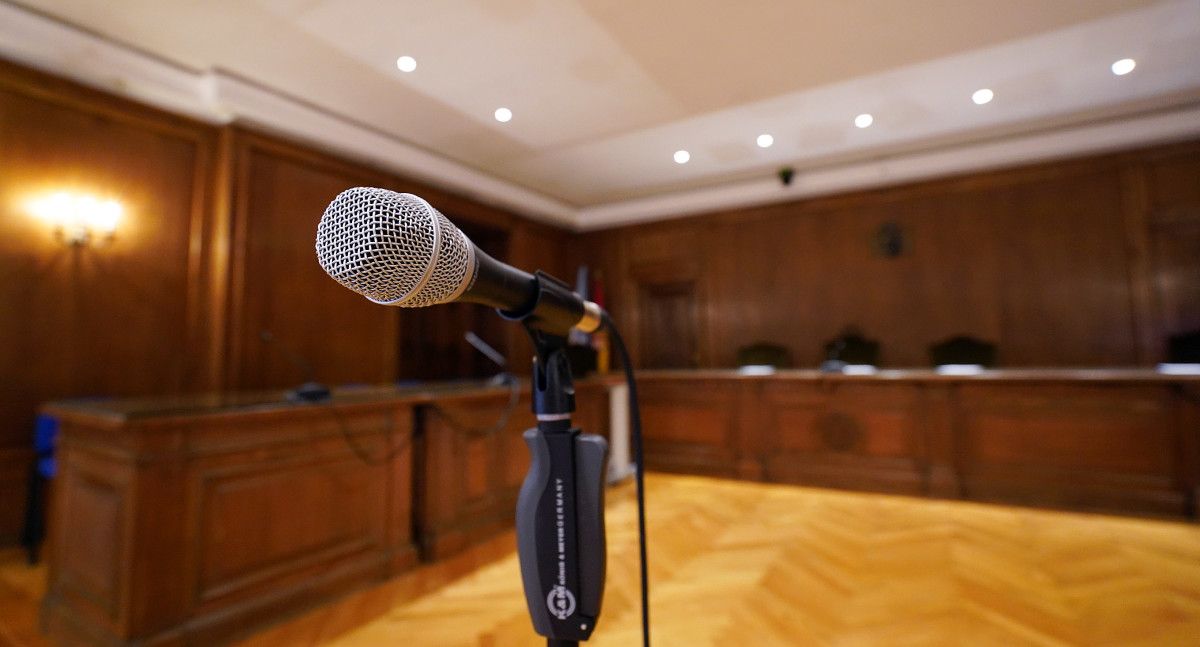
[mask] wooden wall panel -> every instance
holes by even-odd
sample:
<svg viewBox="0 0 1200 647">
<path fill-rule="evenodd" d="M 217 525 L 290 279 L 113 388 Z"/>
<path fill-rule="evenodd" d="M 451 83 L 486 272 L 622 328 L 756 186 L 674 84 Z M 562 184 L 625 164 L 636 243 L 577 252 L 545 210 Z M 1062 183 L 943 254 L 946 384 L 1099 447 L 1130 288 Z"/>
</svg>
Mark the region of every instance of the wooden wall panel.
<svg viewBox="0 0 1200 647">
<path fill-rule="evenodd" d="M 512 525 L 517 497 L 532 460 L 522 433 L 537 424 L 530 409 L 529 390 L 524 389 L 516 406 L 507 420 L 502 417 L 508 409 L 511 394 L 498 390 L 462 396 L 448 395 L 419 408 L 417 424 L 422 433 L 418 445 L 415 524 L 423 559 L 441 559 Z M 609 392 L 605 382 L 588 381 L 576 384 L 577 411 L 573 421 L 583 432 L 609 437 Z"/>
<path fill-rule="evenodd" d="M 1169 514 L 1190 513 L 1189 494 L 1180 487 L 1188 478 L 1183 472 L 1181 439 L 1195 432 L 1177 424 L 1181 400 L 1162 387 L 1046 385 L 1025 386 L 1007 385 L 964 385 L 959 390 L 957 430 L 960 445 L 959 466 L 965 495 L 972 498 L 1058 505 L 1140 509 Z"/>
<path fill-rule="evenodd" d="M 49 632 L 60 644 L 223 644 L 269 620 L 404 571 L 416 562 L 413 522 L 412 395 L 389 398 L 337 401 L 325 407 L 294 406 L 265 399 L 254 406 L 219 406 L 219 399 L 177 400 L 178 409 L 150 409 L 128 418 L 61 408 L 55 412 L 64 418 L 60 487 L 56 491 L 51 538 L 50 581 L 43 615 Z M 360 460 L 350 443 L 369 458 Z"/>
<path fill-rule="evenodd" d="M 1151 198 L 1149 213 L 1151 263 L 1154 280 L 1153 293 L 1160 311 L 1163 330 L 1167 336 L 1200 330 L 1200 156 L 1184 152 L 1161 156 L 1146 168 L 1147 193 Z"/>
<path fill-rule="evenodd" d="M 462 378 L 495 372 L 461 337 L 472 329 L 510 358 L 510 370 L 528 374 L 531 349 L 520 327 L 497 322 L 490 312 L 476 305 L 447 306 L 436 311 L 416 311 L 378 306 L 335 283 L 317 265 L 313 244 L 317 224 L 327 204 L 340 191 L 355 186 L 375 186 L 418 194 L 466 230 L 486 233 L 487 240 L 478 241 L 498 258 L 527 269 L 543 268 L 566 280 L 565 232 L 527 221 L 452 194 L 258 134 L 235 130 L 232 154 L 236 162 L 232 194 L 234 239 L 230 297 L 229 366 L 227 387 L 240 389 L 295 386 L 306 379 L 305 370 L 289 357 L 284 347 L 310 365 L 314 379 L 332 384 L 389 382 L 398 379 Z M 277 343 L 265 344 L 260 337 L 263 330 L 272 334 Z M 438 362 L 438 366 L 417 365 L 413 362 Z"/>
<path fill-rule="evenodd" d="M 337 162 L 288 145 L 247 133 L 239 133 L 235 154 L 238 161 L 234 189 L 235 256 L 233 274 L 230 378 L 227 387 L 238 389 L 295 386 L 311 378 L 333 384 L 391 382 L 396 376 L 397 310 L 373 304 L 330 279 L 318 265 L 313 245 L 318 222 L 329 202 L 344 189 L 356 186 L 389 186 L 389 178 L 370 170 Z M 262 331 L 270 332 L 275 343 L 264 343 Z M 312 376 L 307 375 L 303 363 L 310 365 Z"/>
<path fill-rule="evenodd" d="M 191 516 L 189 537 L 195 548 L 191 600 L 199 609 L 227 608 L 244 600 L 268 598 L 275 591 L 303 586 L 308 579 L 350 564 L 369 563 L 377 570 L 381 556 L 395 550 L 408 551 L 411 540 L 411 453 L 408 449 L 412 422 L 412 410 L 403 407 L 394 411 L 344 412 L 317 412 L 307 424 L 310 441 L 297 443 L 297 431 L 306 427 L 287 420 L 239 423 L 215 431 L 187 472 Z M 373 461 L 365 462 L 349 449 L 344 433 Z M 238 441 L 242 451 L 222 450 L 221 436 Z M 253 450 L 253 443 L 280 442 L 268 454 Z"/>
<path fill-rule="evenodd" d="M 143 107 L 0 62 L 0 314 L 0 448 L 22 451 L 29 448 L 36 405 L 49 398 L 162 394 L 213 387 L 208 368 L 214 358 L 205 342 L 211 333 L 210 305 L 198 282 L 208 270 L 212 240 L 208 237 L 215 130 L 210 127 Z M 28 213 L 29 199 L 61 189 L 120 199 L 126 211 L 113 241 L 74 249 L 54 239 L 50 227 Z M 20 481 L 20 487 L 0 489 L 0 544 L 14 538 L 14 511 L 23 510 L 26 465 L 20 465 L 20 475 L 0 474 L 2 482 Z"/>
<path fill-rule="evenodd" d="M 831 385 L 766 383 L 756 387 L 762 392 L 756 399 L 763 410 L 758 421 L 759 455 L 766 480 L 893 491 L 917 494 L 925 492 L 926 449 L 923 403 L 919 387 L 912 384 L 851 384 Z"/>
<path fill-rule="evenodd" d="M 64 503 L 55 510 L 55 536 L 63 538 L 50 551 L 54 579 L 61 583 L 56 594 L 73 605 L 84 621 L 115 633 L 129 621 L 128 597 L 131 585 L 129 576 L 133 555 L 129 532 L 132 525 L 132 469 L 108 456 L 73 452 L 73 448 L 65 447 L 62 456 L 65 478 L 57 491 Z"/>
<path fill-rule="evenodd" d="M 740 411 L 738 393 L 728 382 L 703 380 L 680 382 L 654 380 L 638 385 L 642 412 L 645 457 L 648 469 L 726 476 L 737 475 Z"/>
<path fill-rule="evenodd" d="M 646 371 L 640 381 L 647 466 L 653 469 L 806 485 L 1127 513 L 1197 517 L 1197 488 L 1200 484 L 1200 400 L 1196 400 L 1197 377 L 1167 377 L 1148 369 L 995 371 L 980 377 L 945 377 L 925 368 L 866 376 L 829 375 L 815 371 L 782 371 L 770 376 L 752 377 L 733 371 Z"/>
<path fill-rule="evenodd" d="M 1200 173 L 1200 143 L 1191 143 L 784 204 L 738 210 L 586 234 L 578 244 L 581 256 L 604 273 L 615 313 L 643 366 L 655 358 L 640 346 L 660 333 L 641 329 L 653 324 L 642 314 L 645 286 L 685 277 L 696 282 L 699 367 L 732 367 L 737 347 L 760 341 L 784 344 L 800 366 L 815 366 L 822 358 L 822 345 L 849 325 L 880 341 L 884 366 L 928 366 L 927 346 L 952 335 L 967 334 L 998 343 L 999 362 L 1004 366 L 1121 365 L 1158 362 L 1165 334 L 1200 326 L 1200 264 L 1197 253 Z M 878 240 L 883 226 L 895 226 L 903 235 L 903 252 L 895 258 L 881 253 Z"/>
<path fill-rule="evenodd" d="M 420 469 L 417 484 L 418 509 L 416 525 L 423 558 L 440 559 L 511 525 L 517 494 L 530 462 L 529 452 L 522 439 L 522 432 L 535 424 L 527 391 L 522 396 L 504 426 L 496 427 L 508 407 L 509 395 L 500 393 L 441 400 L 421 409 L 419 425 L 422 430 Z"/>
<path fill-rule="evenodd" d="M 1021 184 L 1005 192 L 1011 211 L 997 221 L 1005 227 L 999 238 L 1003 242 L 1000 286 L 1001 326 L 997 362 L 1014 366 L 1077 365 L 1129 365 L 1137 362 L 1132 308 L 1118 178 L 1115 170 Z"/>
</svg>

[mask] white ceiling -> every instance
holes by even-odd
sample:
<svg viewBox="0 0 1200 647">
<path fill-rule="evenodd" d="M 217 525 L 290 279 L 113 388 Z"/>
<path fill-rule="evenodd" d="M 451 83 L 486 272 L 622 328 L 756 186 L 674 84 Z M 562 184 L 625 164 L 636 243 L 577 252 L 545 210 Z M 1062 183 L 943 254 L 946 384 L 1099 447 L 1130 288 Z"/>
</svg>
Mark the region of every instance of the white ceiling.
<svg viewBox="0 0 1200 647">
<path fill-rule="evenodd" d="M 485 198 L 582 228 L 699 210 L 706 206 L 759 202 L 922 175 L 902 168 L 922 160 L 936 173 L 1200 134 L 1200 0 L 523 0 L 114 0 L 21 0 L 27 11 L 8 4 L 8 14 L 40 29 L 39 37 L 0 33 L 0 52 L 178 109 L 195 80 L 198 106 L 183 106 L 210 118 L 243 119 L 455 185 Z M 801 170 L 794 194 L 779 192 L 773 173 L 786 164 Z M 1138 59 L 1134 73 L 1116 78 L 1108 65 L 1124 56 Z M 969 98 L 981 86 L 995 90 L 994 102 L 976 107 Z M 409 75 L 395 69 L 400 54 L 415 56 L 419 68 Z M 1027 144 L 1007 157 L 987 153 L 1003 142 Z M 852 119 L 863 111 L 876 116 L 872 128 L 857 130 Z M 505 125 L 491 118 L 500 105 L 513 109 L 514 119 Z M 775 146 L 759 150 L 753 140 L 764 131 L 775 136 Z M 691 163 L 677 166 L 671 156 L 677 148 L 691 151 Z M 48 50 L 45 33 L 74 44 Z"/>
</svg>

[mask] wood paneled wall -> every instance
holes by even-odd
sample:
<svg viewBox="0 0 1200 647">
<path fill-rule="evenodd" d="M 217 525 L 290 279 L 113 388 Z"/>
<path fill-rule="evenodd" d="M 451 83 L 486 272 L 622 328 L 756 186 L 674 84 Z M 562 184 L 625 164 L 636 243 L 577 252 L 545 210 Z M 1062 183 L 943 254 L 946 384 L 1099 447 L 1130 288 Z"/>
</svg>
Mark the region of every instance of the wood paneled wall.
<svg viewBox="0 0 1200 647">
<path fill-rule="evenodd" d="M 454 222 L 496 233 L 500 240 L 492 248 L 498 257 L 523 267 L 539 267 L 561 274 L 568 234 L 441 190 L 259 134 L 233 128 L 227 156 L 235 162 L 231 183 L 232 247 L 229 343 L 226 388 L 282 388 L 308 379 L 289 353 L 310 365 L 314 378 L 329 383 L 377 383 L 425 376 L 403 353 L 427 326 L 420 325 L 427 311 L 380 307 L 335 283 L 317 265 L 313 245 L 317 222 L 326 206 L 338 192 L 353 186 L 375 186 L 421 195 Z M 515 326 L 506 326 L 485 337 L 509 357 L 516 371 L 526 371 L 530 351 Z M 453 318 L 438 317 L 439 339 L 472 353 L 461 336 L 475 321 L 470 310 L 451 307 Z M 460 357 L 446 355 L 452 373 Z M 264 343 L 261 332 L 269 331 L 276 342 Z"/>
<path fill-rule="evenodd" d="M 44 399 L 66 396 L 114 396 L 172 392 L 204 386 L 206 355 L 192 350 L 206 346 L 210 294 L 199 289 L 206 274 L 216 133 L 212 128 L 130 104 L 41 75 L 4 65 L 0 72 L 0 458 L 0 536 L 11 540 L 17 530 L 23 508 L 34 409 Z M 55 240 L 48 226 L 27 214 L 27 202 L 40 192 L 70 189 L 119 198 L 127 209 L 120 233 L 110 244 L 72 249 Z"/>
<path fill-rule="evenodd" d="M 287 353 L 305 358 L 316 378 L 334 383 L 383 381 L 419 375 L 406 351 L 424 327 L 418 312 L 374 307 L 330 281 L 313 262 L 312 239 L 320 212 L 338 190 L 365 183 L 421 194 L 453 220 L 493 232 L 502 257 L 521 268 L 543 268 L 569 281 L 580 258 L 604 273 L 612 309 L 644 365 L 732 366 L 736 347 L 763 339 L 786 344 L 801 364 L 816 364 L 822 343 L 849 324 L 882 341 L 885 364 L 924 365 L 926 345 L 949 334 L 968 333 L 998 342 L 1003 365 L 1148 363 L 1158 359 L 1166 334 L 1200 327 L 1200 143 L 1041 166 L 574 236 L 479 202 L 250 130 L 195 122 L 0 62 L 0 453 L 0 541 L 12 539 L 20 522 L 33 414 L 40 401 L 61 397 L 147 395 L 209 390 L 287 387 L 306 378 Z M 94 248 L 69 249 L 25 212 L 23 201 L 39 190 L 75 188 L 120 198 L 129 210 L 114 242 Z M 519 326 L 484 331 L 519 371 L 527 371 L 530 346 Z M 873 249 L 881 223 L 898 224 L 908 245 L 899 258 L 884 258 Z M 273 333 L 277 348 L 261 341 L 263 330 Z"/>
<path fill-rule="evenodd" d="M 316 225 L 325 206 L 341 189 L 367 184 L 420 194 L 453 220 L 483 227 L 501 236 L 501 259 L 562 274 L 567 233 L 429 186 L 238 127 L 218 127 L 178 117 L 0 61 L 0 349 L 0 544 L 15 539 L 23 510 L 34 414 L 40 401 L 68 397 L 146 395 L 295 386 L 308 376 L 287 357 L 290 352 L 310 364 L 315 378 L 329 383 L 380 382 L 415 376 L 401 352 L 406 334 L 419 334 L 414 311 L 378 307 L 337 285 L 318 268 L 313 248 Z M 50 229 L 27 212 L 27 201 L 41 191 L 73 189 L 121 199 L 127 212 L 112 243 L 72 249 L 53 239 Z M 529 348 L 516 327 L 506 326 L 490 340 L 508 354 L 516 371 L 527 369 Z M 275 337 L 274 348 L 260 338 L 264 329 Z M 469 322 L 450 322 L 465 330 Z"/>
<path fill-rule="evenodd" d="M 1161 361 L 1168 335 L 1200 328 L 1200 142 L 1183 144 L 792 203 L 714 213 L 698 217 L 598 232 L 578 239 L 579 255 L 603 273 L 613 310 L 643 367 L 733 367 L 737 348 L 764 340 L 788 347 L 799 366 L 816 366 L 823 358 L 822 346 L 849 325 L 880 341 L 883 365 L 928 366 L 928 345 L 961 333 L 996 342 L 1001 366 L 1088 366 L 1148 364 Z M 902 233 L 902 253 L 892 258 L 880 251 L 881 228 L 890 223 Z"/>
</svg>

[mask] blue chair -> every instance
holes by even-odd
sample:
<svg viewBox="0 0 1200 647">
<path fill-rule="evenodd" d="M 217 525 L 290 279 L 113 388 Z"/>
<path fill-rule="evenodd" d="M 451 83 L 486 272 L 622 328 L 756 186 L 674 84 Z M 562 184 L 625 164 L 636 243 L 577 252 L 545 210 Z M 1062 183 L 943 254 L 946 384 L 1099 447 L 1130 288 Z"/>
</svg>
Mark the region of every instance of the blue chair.
<svg viewBox="0 0 1200 647">
<path fill-rule="evenodd" d="M 24 523 L 21 535 L 21 545 L 26 548 L 29 564 L 37 564 L 39 557 L 39 551 L 46 533 L 46 484 L 56 473 L 55 446 L 59 429 L 59 419 L 41 413 L 36 419 L 33 441 L 35 456 L 30 472 Z"/>
</svg>

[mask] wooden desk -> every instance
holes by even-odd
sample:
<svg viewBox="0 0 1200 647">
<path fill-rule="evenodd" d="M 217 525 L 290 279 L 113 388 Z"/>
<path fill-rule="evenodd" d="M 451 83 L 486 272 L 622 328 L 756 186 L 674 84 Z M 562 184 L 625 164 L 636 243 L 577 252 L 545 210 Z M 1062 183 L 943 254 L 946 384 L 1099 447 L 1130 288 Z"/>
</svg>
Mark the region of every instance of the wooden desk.
<svg viewBox="0 0 1200 647">
<path fill-rule="evenodd" d="M 278 393 L 126 401 L 53 403 L 44 409 L 60 418 L 59 470 L 51 513 L 48 590 L 42 612 L 51 637 L 64 644 L 212 645 L 230 640 L 287 613 L 406 570 L 417 562 L 421 546 L 429 559 L 451 553 L 511 525 L 516 495 L 529 460 L 519 432 L 534 423 L 526 392 L 508 424 L 488 434 L 477 428 L 489 426 L 508 402 L 510 390 L 473 382 L 404 389 L 383 388 L 342 391 L 327 405 L 290 404 Z M 583 381 L 579 385 L 580 425 L 603 434 L 607 425 L 606 384 Z M 449 419 L 465 422 L 469 429 L 448 424 Z"/>
<path fill-rule="evenodd" d="M 420 410 L 419 460 L 415 494 L 417 533 L 423 559 L 440 559 L 512 526 L 518 493 L 531 460 L 521 432 L 534 425 L 528 393 L 523 393 L 516 414 L 501 428 L 495 429 L 494 424 L 507 405 L 508 395 L 492 391 L 460 394 L 452 398 L 441 398 Z M 609 436 L 609 415 L 608 380 L 584 380 L 576 384 L 576 408 L 572 423 L 587 433 Z"/>
<path fill-rule="evenodd" d="M 652 371 L 639 374 L 648 468 L 759 480 L 942 497 L 1195 517 L 1200 489 L 1200 377 L 1164 376 L 1149 370 L 992 370 L 976 376 L 944 376 L 928 370 L 885 370 L 869 376 L 830 375 L 812 371 L 782 371 L 770 376 L 745 376 L 733 371 Z"/>
</svg>

